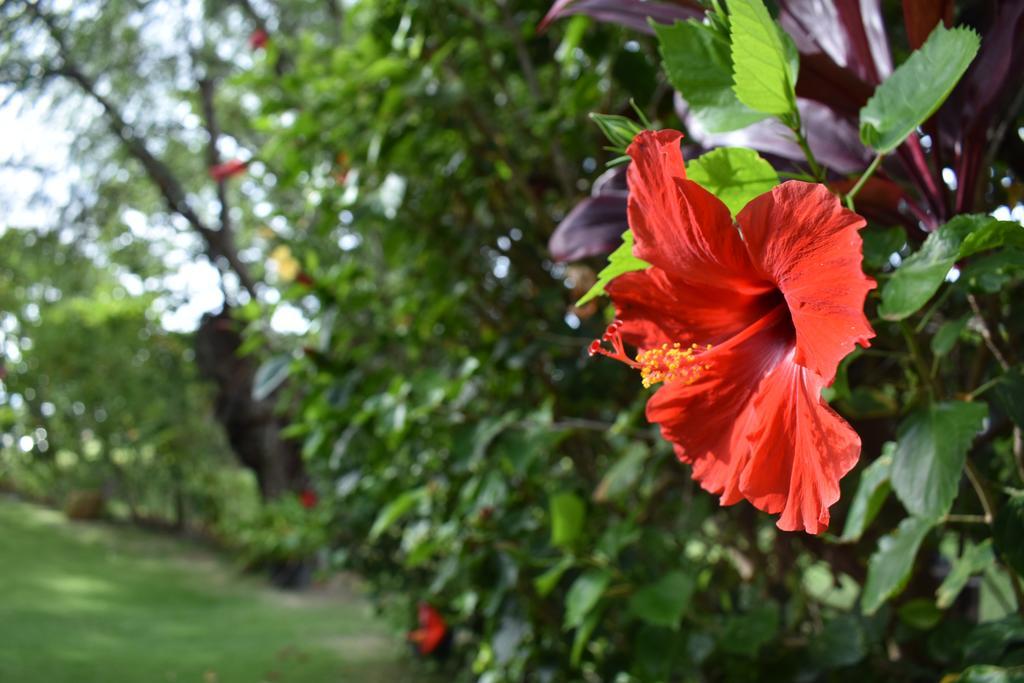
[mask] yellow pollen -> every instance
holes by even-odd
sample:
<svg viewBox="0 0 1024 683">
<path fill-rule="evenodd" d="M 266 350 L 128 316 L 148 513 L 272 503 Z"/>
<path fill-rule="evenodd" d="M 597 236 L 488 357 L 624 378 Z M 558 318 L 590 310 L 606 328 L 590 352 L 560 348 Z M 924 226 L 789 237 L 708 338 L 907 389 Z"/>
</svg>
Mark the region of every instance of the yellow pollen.
<svg viewBox="0 0 1024 683">
<path fill-rule="evenodd" d="M 686 348 L 677 343 L 664 343 L 660 346 L 640 351 L 635 358 L 640 370 L 643 386 L 647 388 L 661 382 L 675 382 L 680 381 L 690 385 L 699 379 L 703 373 L 711 368 L 711 364 L 698 362 L 700 355 L 713 347 L 710 343 L 703 347 L 693 344 Z"/>
</svg>

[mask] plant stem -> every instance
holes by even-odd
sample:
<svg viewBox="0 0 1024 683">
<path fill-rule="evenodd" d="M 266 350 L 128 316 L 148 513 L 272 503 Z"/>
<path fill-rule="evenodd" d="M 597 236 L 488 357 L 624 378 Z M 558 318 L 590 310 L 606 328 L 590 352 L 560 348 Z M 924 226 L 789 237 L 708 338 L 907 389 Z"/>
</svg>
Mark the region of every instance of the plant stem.
<svg viewBox="0 0 1024 683">
<path fill-rule="evenodd" d="M 914 330 L 916 334 L 922 332 L 929 321 L 934 314 L 945 302 L 949 297 L 953 291 L 953 287 L 946 287 L 942 294 L 936 299 L 926 312 Z"/>
<path fill-rule="evenodd" d="M 984 516 L 987 523 L 991 524 L 994 519 L 994 506 L 981 480 L 981 477 L 972 461 L 966 460 L 965 470 L 969 480 L 977 495 L 984 511 Z"/>
<path fill-rule="evenodd" d="M 967 298 L 971 308 L 979 322 L 980 332 L 985 343 L 1001 367 L 1004 371 L 1009 370 L 1010 364 L 1002 352 L 996 345 L 990 328 L 983 315 L 977 300 L 974 294 L 968 294 Z"/>
<path fill-rule="evenodd" d="M 855 185 L 845 196 L 845 204 L 851 211 L 855 210 L 854 205 L 854 198 L 863 187 L 867 181 L 874 173 L 878 167 L 884 155 L 880 152 L 874 159 L 863 173 Z"/>
<path fill-rule="evenodd" d="M 816 159 L 802 130 L 802 124 L 797 116 L 796 120 L 790 128 L 794 134 L 797 143 L 803 152 L 809 166 L 813 178 L 819 182 L 825 181 L 825 170 Z"/>
<path fill-rule="evenodd" d="M 906 341 L 908 349 L 914 362 L 921 382 L 925 387 L 932 398 L 940 398 L 940 393 L 922 354 L 913 331 L 905 320 L 900 322 L 900 328 Z"/>
<path fill-rule="evenodd" d="M 982 394 L 984 393 L 1002 380 L 1002 376 L 998 376 L 985 382 L 968 394 L 967 398 L 972 401 Z"/>
<path fill-rule="evenodd" d="M 950 523 L 954 523 L 958 522 L 963 523 L 989 524 L 987 518 L 983 515 L 959 514 L 948 514 L 943 518 L 943 522 Z"/>
</svg>

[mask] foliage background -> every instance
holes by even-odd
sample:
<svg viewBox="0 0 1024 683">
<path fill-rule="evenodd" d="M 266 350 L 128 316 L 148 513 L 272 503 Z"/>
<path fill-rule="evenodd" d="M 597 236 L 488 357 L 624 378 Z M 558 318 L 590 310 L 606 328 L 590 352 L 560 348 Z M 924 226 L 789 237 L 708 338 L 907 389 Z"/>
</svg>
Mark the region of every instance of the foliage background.
<svg viewBox="0 0 1024 683">
<path fill-rule="evenodd" d="M 391 0 L 345 3 L 287 0 L 275 4 L 206 2 L 181 18 L 161 2 L 4 6 L 4 80 L 23 97 L 50 104 L 77 135 L 71 152 L 83 180 L 53 220 L 9 227 L 0 239 L 0 299 L 6 372 L 0 406 L 4 437 L 0 482 L 57 500 L 71 490 L 99 487 L 131 513 L 218 528 L 259 563 L 327 556 L 326 567 L 354 569 L 369 579 L 382 600 L 412 616 L 419 600 L 437 605 L 455 633 L 448 660 L 431 663 L 468 680 L 936 680 L 975 665 L 999 666 L 1005 681 L 1023 661 L 1018 577 L 1021 485 L 1012 451 L 1021 402 L 1019 369 L 1005 373 L 990 348 L 1003 349 L 1011 366 L 1019 328 L 1020 252 L 1004 250 L 967 263 L 931 306 L 905 322 L 887 322 L 868 309 L 879 335 L 872 350 L 851 356 L 829 397 L 864 438 L 862 465 L 844 481 L 830 536 L 785 534 L 746 504 L 724 509 L 697 487 L 642 416 L 646 395 L 629 369 L 587 359 L 586 348 L 608 322 L 604 304 L 571 305 L 593 282 L 602 257 L 569 266 L 550 260 L 547 239 L 613 156 L 588 112 L 630 113 L 630 98 L 658 125 L 680 127 L 655 39 L 577 16 L 536 33 L 549 3 Z M 253 474 L 236 470 L 212 408 L 215 389 L 199 379 L 190 334 L 169 331 L 162 316 L 175 307 L 174 259 L 208 261 L 221 271 L 220 286 L 244 355 L 260 366 L 250 387 L 290 423 L 283 433 L 301 452 L 305 470 L 267 503 L 260 503 Z M 940 525 L 914 526 L 884 472 L 926 383 L 948 401 L 1000 395 L 968 457 L 1001 508 L 994 531 L 1004 559 L 997 562 L 982 504 L 957 470 L 957 504 Z M 865 268 L 884 284 L 926 236 L 876 221 L 867 229 Z M 992 159 L 985 210 L 1019 207 L 1020 185 L 1010 166 L 1017 143 L 1009 138 Z M 139 139 L 171 171 L 198 224 L 157 185 L 130 141 Z M 119 106 L 132 135 L 111 134 L 109 113 L 68 76 L 70 62 L 98 78 L 96 92 Z M 253 156 L 245 175 L 217 183 L 208 177 L 209 162 Z M 297 506 L 293 494 L 308 487 L 319 495 L 313 511 Z M 267 46 L 252 51 L 246 38 L 259 27 L 271 35 Z M 284 314 L 303 321 L 291 330 L 272 323 Z M 147 231 L 132 230 L 130 211 L 144 215 Z M 196 225 L 214 225 L 224 245 Z M 214 102 L 217 134 L 205 106 Z"/>
</svg>

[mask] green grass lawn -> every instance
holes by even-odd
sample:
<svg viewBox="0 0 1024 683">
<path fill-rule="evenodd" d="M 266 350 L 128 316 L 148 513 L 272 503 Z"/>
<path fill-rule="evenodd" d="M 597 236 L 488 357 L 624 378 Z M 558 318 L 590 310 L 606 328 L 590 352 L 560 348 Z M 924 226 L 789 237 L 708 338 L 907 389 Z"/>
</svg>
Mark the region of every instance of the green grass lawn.
<svg viewBox="0 0 1024 683">
<path fill-rule="evenodd" d="M 422 679 L 407 659 L 401 637 L 372 616 L 370 608 L 356 595 L 344 590 L 292 594 L 276 591 L 254 577 L 240 577 L 234 567 L 193 544 L 132 529 L 96 523 L 67 522 L 61 513 L 0 497 L 0 681 L 7 683 L 302 683 L 396 683 Z"/>
</svg>

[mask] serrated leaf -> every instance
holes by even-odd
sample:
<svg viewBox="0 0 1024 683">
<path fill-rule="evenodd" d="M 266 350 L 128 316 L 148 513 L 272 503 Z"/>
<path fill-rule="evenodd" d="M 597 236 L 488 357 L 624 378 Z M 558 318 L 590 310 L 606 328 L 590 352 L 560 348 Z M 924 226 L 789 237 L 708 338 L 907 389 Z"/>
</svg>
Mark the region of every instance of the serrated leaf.
<svg viewBox="0 0 1024 683">
<path fill-rule="evenodd" d="M 982 429 L 984 420 L 988 413 L 987 405 L 980 402 L 951 401 L 932 405 L 915 411 L 905 419 L 899 431 L 890 478 L 895 493 L 910 513 L 920 517 L 937 518 L 948 513 L 957 494 L 968 450 L 976 434 Z"/>
<path fill-rule="evenodd" d="M 766 114 L 754 111 L 739 101 L 733 89 L 733 68 L 728 37 L 715 25 L 705 24 L 692 19 L 685 22 L 677 22 L 673 25 L 652 24 L 657 37 L 665 71 L 671 83 L 685 99 L 691 114 L 705 130 L 711 133 L 725 132 L 739 129 L 766 118 Z"/>
<path fill-rule="evenodd" d="M 892 461 L 892 454 L 896 444 L 888 441 L 883 449 L 883 454 L 863 470 L 843 530 L 841 542 L 854 542 L 860 539 L 866 529 L 878 514 L 891 488 L 889 478 Z"/>
<path fill-rule="evenodd" d="M 609 264 L 599 272 L 597 281 L 592 288 L 577 301 L 576 306 L 582 306 L 597 297 L 605 294 L 605 287 L 614 279 L 625 273 L 646 269 L 650 264 L 634 256 L 632 251 L 633 247 L 633 236 L 631 231 L 626 231 L 622 236 L 623 242 L 609 257 Z"/>
<path fill-rule="evenodd" d="M 734 216 L 752 199 L 770 190 L 779 183 L 778 175 L 772 166 L 753 150 L 744 148 L 734 148 L 722 147 L 709 152 L 691 161 L 687 166 L 687 178 L 702 186 L 721 200 Z"/>
<path fill-rule="evenodd" d="M 689 605 L 695 586 L 694 578 L 688 574 L 681 571 L 672 571 L 657 581 L 641 588 L 631 596 L 629 603 L 630 613 L 649 624 L 674 629 L 678 628 L 679 624 Z"/>
<path fill-rule="evenodd" d="M 977 545 L 969 545 L 954 563 L 949 573 L 936 591 L 937 605 L 940 609 L 945 609 L 951 606 L 972 576 L 983 571 L 994 563 L 995 558 L 991 539 L 987 539 Z"/>
<path fill-rule="evenodd" d="M 568 546 L 574 543 L 582 532 L 585 512 L 585 504 L 576 494 L 569 492 L 563 492 L 552 496 L 550 503 L 551 529 L 551 543 L 556 546 Z"/>
<path fill-rule="evenodd" d="M 611 580 L 611 575 L 609 571 L 601 569 L 592 569 L 580 575 L 569 589 L 565 599 L 566 609 L 564 624 L 566 629 L 579 627 L 598 603 Z"/>
<path fill-rule="evenodd" d="M 777 116 L 791 114 L 796 111 L 795 86 L 798 74 L 798 61 L 792 57 L 797 53 L 791 38 L 785 34 L 772 18 L 762 0 L 733 0 L 729 5 L 729 19 L 734 90 L 739 101 L 757 111 Z"/>
<path fill-rule="evenodd" d="M 936 293 L 960 255 L 960 249 L 969 234 L 984 229 L 996 220 L 989 216 L 977 214 L 957 216 L 927 237 L 920 250 L 907 258 L 894 273 L 882 291 L 882 301 L 879 310 L 883 318 L 890 320 L 901 320 L 916 312 Z"/>
<path fill-rule="evenodd" d="M 973 30 L 961 27 L 946 29 L 940 22 L 925 43 L 879 85 L 870 99 L 860 112 L 860 136 L 863 143 L 881 153 L 890 152 L 902 143 L 918 126 L 927 121 L 945 100 L 963 75 L 978 51 L 980 40 Z"/>
<path fill-rule="evenodd" d="M 288 354 L 279 354 L 272 357 L 259 366 L 255 374 L 251 393 L 254 400 L 261 401 L 267 398 L 278 388 L 282 385 L 289 375 L 291 358 Z"/>
<path fill-rule="evenodd" d="M 902 521 L 895 531 L 882 537 L 876 550 L 869 559 L 868 572 L 861 600 L 862 609 L 865 614 L 873 614 L 890 598 L 902 591 L 909 579 L 919 547 L 929 531 L 935 524 L 934 520 L 912 517 L 908 517 Z"/>
</svg>

